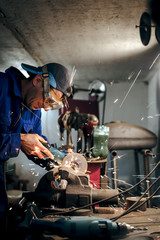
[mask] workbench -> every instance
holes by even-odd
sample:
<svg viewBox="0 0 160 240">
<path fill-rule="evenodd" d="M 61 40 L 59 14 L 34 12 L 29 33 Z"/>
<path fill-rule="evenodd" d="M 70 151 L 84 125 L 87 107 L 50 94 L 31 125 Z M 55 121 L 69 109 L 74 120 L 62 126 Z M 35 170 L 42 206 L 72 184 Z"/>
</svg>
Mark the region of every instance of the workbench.
<svg viewBox="0 0 160 240">
<path fill-rule="evenodd" d="M 121 239 L 130 240 L 159 240 L 160 238 L 160 209 L 158 208 L 147 208 L 147 210 L 142 212 L 143 211 L 132 212 L 125 216 L 124 216 L 117 220 L 117 222 L 121 222 L 122 223 L 124 222 L 129 224 L 135 227 L 144 227 L 148 228 L 148 230 L 142 231 L 135 231 L 128 234 L 124 236 L 111 237 L 111 240 L 117 240 Z M 124 210 L 120 208 L 115 208 L 115 213 L 113 214 L 92 214 L 92 216 L 100 217 L 110 219 L 113 217 L 117 216 L 124 212 Z M 67 240 L 68 238 L 47 234 L 42 234 L 44 235 L 39 238 L 39 240 Z M 52 216 L 48 217 L 45 217 L 46 220 L 51 220 L 52 222 Z"/>
</svg>

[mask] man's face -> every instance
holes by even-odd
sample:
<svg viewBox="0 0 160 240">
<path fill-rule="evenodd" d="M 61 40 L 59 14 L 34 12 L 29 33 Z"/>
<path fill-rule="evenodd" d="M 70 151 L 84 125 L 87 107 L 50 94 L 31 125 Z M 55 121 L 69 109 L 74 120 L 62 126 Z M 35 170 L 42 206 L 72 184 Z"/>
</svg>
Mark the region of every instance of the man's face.
<svg viewBox="0 0 160 240">
<path fill-rule="evenodd" d="M 25 101 L 27 106 L 31 109 L 34 110 L 42 108 L 44 108 L 44 97 L 43 78 L 41 75 L 37 75 L 32 81 L 32 86 L 26 95 Z M 54 89 L 55 94 L 60 98 L 64 95 L 63 94 L 61 91 Z"/>
</svg>

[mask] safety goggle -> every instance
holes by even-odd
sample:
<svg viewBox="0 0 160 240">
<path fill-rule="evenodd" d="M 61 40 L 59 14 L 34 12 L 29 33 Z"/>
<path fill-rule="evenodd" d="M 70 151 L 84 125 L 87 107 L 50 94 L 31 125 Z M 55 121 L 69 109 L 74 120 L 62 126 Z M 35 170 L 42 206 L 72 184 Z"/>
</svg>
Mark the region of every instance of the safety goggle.
<svg viewBox="0 0 160 240">
<path fill-rule="evenodd" d="M 61 99 L 59 96 L 58 97 L 54 90 L 55 89 L 51 88 L 50 91 L 44 99 L 44 109 L 47 110 L 54 110 L 59 109 L 63 107 L 64 107 L 63 100 L 64 102 L 64 100 L 63 96 Z"/>
<path fill-rule="evenodd" d="M 55 93 L 57 92 L 55 92 L 53 87 L 50 87 L 49 80 L 49 75 L 46 64 L 44 67 L 43 65 L 43 76 L 42 74 L 44 81 L 44 108 L 46 111 L 49 110 L 54 110 L 59 109 L 65 106 L 66 107 L 68 107 L 67 97 L 64 94 L 61 98 Z"/>
</svg>

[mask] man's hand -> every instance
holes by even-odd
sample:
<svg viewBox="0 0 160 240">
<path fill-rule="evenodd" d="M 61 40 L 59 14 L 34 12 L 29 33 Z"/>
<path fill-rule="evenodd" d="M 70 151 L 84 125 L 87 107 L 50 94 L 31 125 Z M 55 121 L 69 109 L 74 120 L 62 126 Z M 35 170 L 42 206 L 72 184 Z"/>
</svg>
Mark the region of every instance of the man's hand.
<svg viewBox="0 0 160 240">
<path fill-rule="evenodd" d="M 28 155 L 33 155 L 37 156 L 41 159 L 43 159 L 46 154 L 49 158 L 54 159 L 54 157 L 50 151 L 44 146 L 43 145 L 42 143 L 47 143 L 47 142 L 44 138 L 37 134 L 20 134 L 21 138 L 21 147 L 24 152 Z"/>
</svg>

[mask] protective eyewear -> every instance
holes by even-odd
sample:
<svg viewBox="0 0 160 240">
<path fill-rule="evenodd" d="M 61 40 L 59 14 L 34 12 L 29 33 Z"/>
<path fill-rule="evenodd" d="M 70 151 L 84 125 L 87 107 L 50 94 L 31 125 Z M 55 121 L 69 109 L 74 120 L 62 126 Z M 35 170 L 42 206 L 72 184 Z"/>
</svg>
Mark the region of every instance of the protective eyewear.
<svg viewBox="0 0 160 240">
<path fill-rule="evenodd" d="M 46 111 L 49 110 L 53 110 L 62 108 L 64 106 L 63 103 L 62 98 L 58 98 L 60 97 L 55 93 L 54 88 L 51 88 L 49 82 L 49 75 L 47 67 L 47 65 L 44 65 L 42 69 L 43 70 L 43 74 L 42 74 L 44 81 L 44 108 Z"/>
<path fill-rule="evenodd" d="M 54 110 L 59 109 L 63 107 L 64 107 L 63 100 L 64 100 L 63 97 L 61 98 L 58 96 L 57 95 L 54 90 L 55 89 L 51 88 L 50 91 L 44 99 L 44 109 L 47 110 Z"/>
</svg>

